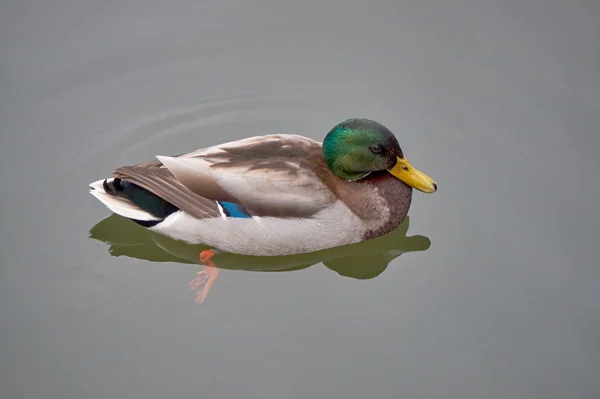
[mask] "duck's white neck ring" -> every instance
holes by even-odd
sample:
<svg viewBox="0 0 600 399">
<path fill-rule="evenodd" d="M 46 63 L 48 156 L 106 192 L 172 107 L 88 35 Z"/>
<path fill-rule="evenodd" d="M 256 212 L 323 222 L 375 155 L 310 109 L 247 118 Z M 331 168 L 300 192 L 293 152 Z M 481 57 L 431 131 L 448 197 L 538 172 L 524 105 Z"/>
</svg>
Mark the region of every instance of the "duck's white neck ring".
<svg viewBox="0 0 600 399">
<path fill-rule="evenodd" d="M 362 179 L 366 177 L 372 173 L 370 172 L 369 172 L 365 173 L 365 174 L 353 179 L 346 179 L 346 181 L 350 182 L 354 182 Z"/>
</svg>

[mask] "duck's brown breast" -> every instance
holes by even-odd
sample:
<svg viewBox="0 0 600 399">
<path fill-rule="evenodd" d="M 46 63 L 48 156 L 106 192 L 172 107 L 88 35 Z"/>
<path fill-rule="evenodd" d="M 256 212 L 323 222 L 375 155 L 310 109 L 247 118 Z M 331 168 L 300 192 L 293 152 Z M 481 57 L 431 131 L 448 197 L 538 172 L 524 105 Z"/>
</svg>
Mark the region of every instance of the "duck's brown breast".
<svg viewBox="0 0 600 399">
<path fill-rule="evenodd" d="M 380 206 L 376 206 L 373 212 L 370 212 L 364 216 L 376 219 L 378 223 L 371 223 L 372 227 L 365 232 L 364 239 L 371 239 L 388 233 L 394 230 L 399 226 L 406 216 L 409 210 L 412 198 L 412 188 L 399 180 L 387 172 L 380 172 L 367 179 L 363 184 L 370 187 L 371 196 L 375 196 L 379 198 Z"/>
<path fill-rule="evenodd" d="M 399 226 L 406 216 L 410 207 L 412 196 L 412 188 L 385 171 L 374 173 L 359 182 L 348 182 L 336 178 L 332 189 L 339 199 L 345 203 L 348 208 L 364 222 L 365 228 L 364 239 L 371 239 L 390 232 Z"/>
</svg>

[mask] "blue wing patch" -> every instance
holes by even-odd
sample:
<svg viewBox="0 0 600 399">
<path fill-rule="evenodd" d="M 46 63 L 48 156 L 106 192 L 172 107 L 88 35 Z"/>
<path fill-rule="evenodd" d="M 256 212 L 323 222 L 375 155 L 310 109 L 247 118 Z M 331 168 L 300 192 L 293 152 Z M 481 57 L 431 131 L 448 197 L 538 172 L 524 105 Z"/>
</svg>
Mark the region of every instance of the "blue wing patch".
<svg viewBox="0 0 600 399">
<path fill-rule="evenodd" d="M 226 216 L 236 218 L 252 218 L 248 213 L 244 208 L 244 207 L 239 204 L 234 203 L 230 202 L 219 201 L 220 206 L 221 205 Z"/>
</svg>

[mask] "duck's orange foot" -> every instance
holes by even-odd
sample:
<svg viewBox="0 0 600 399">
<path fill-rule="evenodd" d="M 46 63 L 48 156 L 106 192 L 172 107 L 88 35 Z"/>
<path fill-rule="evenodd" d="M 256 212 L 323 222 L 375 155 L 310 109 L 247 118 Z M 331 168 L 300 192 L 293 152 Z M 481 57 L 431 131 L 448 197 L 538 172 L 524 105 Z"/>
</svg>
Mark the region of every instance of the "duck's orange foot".
<svg viewBox="0 0 600 399">
<path fill-rule="evenodd" d="M 209 249 L 201 252 L 199 257 L 204 266 L 204 270 L 197 272 L 197 277 L 188 284 L 195 296 L 196 303 L 199 304 L 203 303 L 207 296 L 219 273 L 219 270 L 211 259 L 219 252 L 215 250 Z"/>
<path fill-rule="evenodd" d="M 217 251 L 212 249 L 208 249 L 202 251 L 199 256 L 200 260 L 204 265 L 211 266 L 215 267 L 213 262 L 210 260 L 219 252 Z"/>
</svg>

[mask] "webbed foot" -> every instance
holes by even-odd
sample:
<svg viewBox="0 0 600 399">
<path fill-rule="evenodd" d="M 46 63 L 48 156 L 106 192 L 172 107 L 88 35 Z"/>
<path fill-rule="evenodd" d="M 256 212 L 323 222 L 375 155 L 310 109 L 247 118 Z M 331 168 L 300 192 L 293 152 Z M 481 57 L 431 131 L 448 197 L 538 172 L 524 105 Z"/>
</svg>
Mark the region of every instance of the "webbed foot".
<svg viewBox="0 0 600 399">
<path fill-rule="evenodd" d="M 199 256 L 200 260 L 204 266 L 203 270 L 197 273 L 197 277 L 188 284 L 195 296 L 196 304 L 202 304 L 206 298 L 211 288 L 219 274 L 219 270 L 211 259 L 220 251 L 212 249 L 208 249 L 201 252 Z"/>
</svg>

